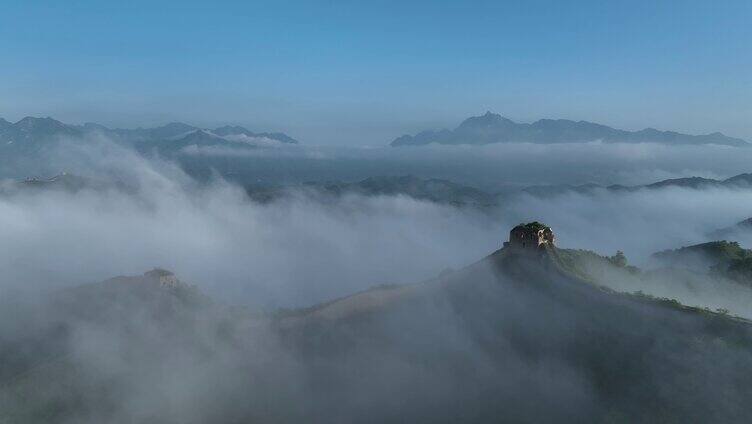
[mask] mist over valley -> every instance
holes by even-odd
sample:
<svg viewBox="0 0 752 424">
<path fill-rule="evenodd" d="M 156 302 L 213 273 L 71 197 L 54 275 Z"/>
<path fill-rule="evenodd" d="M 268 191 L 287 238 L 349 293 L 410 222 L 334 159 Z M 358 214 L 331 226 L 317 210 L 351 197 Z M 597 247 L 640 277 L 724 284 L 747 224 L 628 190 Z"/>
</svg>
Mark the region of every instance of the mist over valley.
<svg viewBox="0 0 752 424">
<path fill-rule="evenodd" d="M 200 2 L 10 2 L 0 13 L 0 424 L 475 423 L 750 423 L 752 418 L 752 76 L 752 3 L 736 0 L 721 2 L 379 2 Z"/>
</svg>

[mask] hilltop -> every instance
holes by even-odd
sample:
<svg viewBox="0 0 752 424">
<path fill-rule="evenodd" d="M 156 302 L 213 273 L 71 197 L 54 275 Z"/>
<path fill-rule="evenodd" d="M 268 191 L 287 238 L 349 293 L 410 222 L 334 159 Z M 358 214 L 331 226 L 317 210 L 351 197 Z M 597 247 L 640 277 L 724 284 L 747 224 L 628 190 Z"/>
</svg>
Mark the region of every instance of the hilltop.
<svg viewBox="0 0 752 424">
<path fill-rule="evenodd" d="M 752 250 L 743 248 L 736 242 L 724 241 L 713 241 L 655 253 L 652 258 L 664 265 L 708 272 L 712 274 L 732 280 L 752 288 Z"/>
<path fill-rule="evenodd" d="M 529 422 L 549 421 L 582 422 L 680 422 L 690 419 L 741 423 L 748 410 L 736 401 L 724 402 L 718 390 L 727 390 L 734 399 L 752 399 L 752 392 L 745 388 L 745 377 L 734 375 L 741 365 L 727 356 L 744 352 L 744 362 L 752 362 L 752 328 L 748 322 L 704 309 L 687 307 L 672 299 L 614 292 L 598 282 L 604 275 L 641 277 L 639 270 L 628 267 L 619 255 L 607 259 L 591 252 L 568 250 L 549 244 L 532 249 L 507 246 L 472 265 L 420 284 L 376 289 L 281 318 L 279 324 L 288 343 L 313 364 L 331 357 L 353 358 L 363 376 L 352 383 L 365 383 L 378 375 L 364 371 L 371 367 L 384 367 L 359 358 L 405 356 L 405 368 L 387 368 L 393 372 L 400 369 L 399 379 L 412 390 L 429 390 L 416 382 L 428 380 L 441 386 L 436 395 L 446 390 L 446 397 L 423 403 L 419 395 L 404 412 L 411 420 L 429 421 L 428 417 L 450 416 L 465 421 L 486 422 L 501 418 Z M 714 375 L 715 388 L 707 390 L 697 383 L 708 375 Z M 386 386 L 371 398 L 386 403 L 390 398 Z M 350 387 L 343 374 L 326 383 Z M 700 408 L 691 404 L 698 399 L 711 399 Z M 459 389 L 452 390 L 439 383 L 449 380 Z M 545 373 L 546 377 L 532 375 L 534 369 Z M 562 394 L 560 384 L 569 389 Z"/>
<path fill-rule="evenodd" d="M 725 239 L 732 238 L 746 232 L 752 231 L 752 218 L 747 218 L 731 226 L 722 228 L 711 232 L 708 236 L 714 239 Z"/>
</svg>

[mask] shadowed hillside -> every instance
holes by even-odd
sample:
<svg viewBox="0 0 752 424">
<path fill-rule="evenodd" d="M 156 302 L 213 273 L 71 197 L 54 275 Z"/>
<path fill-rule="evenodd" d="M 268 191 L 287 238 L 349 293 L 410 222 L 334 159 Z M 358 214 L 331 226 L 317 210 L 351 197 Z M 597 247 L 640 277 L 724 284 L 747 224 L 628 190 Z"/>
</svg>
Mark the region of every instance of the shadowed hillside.
<svg viewBox="0 0 752 424">
<path fill-rule="evenodd" d="M 672 300 L 617 293 L 600 285 L 601 275 L 585 262 L 592 259 L 619 272 L 630 272 L 621 257 L 605 258 L 554 247 L 552 235 L 536 245 L 513 242 L 471 266 L 418 284 L 380 287 L 309 308 L 266 315 L 216 304 L 198 293 L 196 289 L 159 271 L 140 277 L 123 277 L 58 293 L 40 311 L 38 303 L 14 308 L 18 320 L 2 326 L 2 422 L 249 422 L 688 422 L 744 422 L 750 411 L 752 367 L 752 328 L 747 321 L 699 308 L 688 308 Z M 544 224 L 521 227 L 531 231 L 551 231 Z"/>
</svg>

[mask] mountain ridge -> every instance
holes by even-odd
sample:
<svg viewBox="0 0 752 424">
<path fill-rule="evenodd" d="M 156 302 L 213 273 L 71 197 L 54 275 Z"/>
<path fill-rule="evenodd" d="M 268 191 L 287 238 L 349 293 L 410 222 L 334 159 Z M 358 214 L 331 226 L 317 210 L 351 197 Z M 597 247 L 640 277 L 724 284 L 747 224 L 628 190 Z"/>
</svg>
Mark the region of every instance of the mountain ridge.
<svg viewBox="0 0 752 424">
<path fill-rule="evenodd" d="M 605 190 L 615 192 L 626 192 L 635 191 L 643 189 L 658 189 L 672 187 L 691 189 L 716 188 L 735 189 L 746 189 L 752 187 L 752 173 L 744 173 L 723 179 L 715 179 L 695 176 L 666 179 L 647 184 L 629 186 L 617 184 L 607 185 L 603 185 L 592 183 L 576 185 L 562 184 L 564 185 L 541 185 L 529 186 L 521 189 L 521 192 L 537 196 L 547 196 L 573 192 L 586 194 L 594 192 L 597 190 Z"/>
<path fill-rule="evenodd" d="M 156 280 L 169 272 L 160 269 L 135 277 L 120 277 L 64 291 L 44 314 L 15 312 L 26 331 L 0 335 L 0 418 L 10 422 L 220 422 L 332 422 L 332 410 L 337 410 L 337 422 L 446 422 L 492 422 L 504 417 L 524 422 L 598 422 L 745 422 L 752 394 L 747 383 L 752 376 L 752 327 L 748 321 L 702 308 L 684 306 L 675 300 L 615 292 L 577 274 L 578 262 L 591 257 L 616 272 L 631 272 L 622 262 L 547 245 L 543 248 L 504 247 L 461 269 L 422 282 L 401 286 L 376 288 L 302 310 L 261 316 L 217 305 L 181 284 Z M 70 340 L 87 341 L 85 355 L 69 353 Z M 409 403 L 395 387 L 410 389 Z M 172 404 L 183 408 L 164 408 L 165 391 Z M 112 371 L 101 363 L 120 365 Z M 202 379 L 185 379 L 196 372 Z M 135 398 L 138 408 L 127 408 Z M 706 385 L 707 376 L 719 376 Z"/>
<path fill-rule="evenodd" d="M 405 135 L 398 137 L 389 144 L 393 147 L 406 146 L 419 146 L 433 143 L 453 145 L 458 144 L 481 145 L 496 143 L 504 143 L 525 142 L 543 144 L 570 143 L 600 141 L 611 143 L 633 143 L 648 142 L 672 145 L 689 145 L 716 144 L 739 147 L 747 147 L 751 145 L 745 140 L 726 136 L 719 132 L 701 135 L 691 135 L 670 131 L 662 131 L 651 128 L 635 131 L 622 130 L 600 124 L 582 120 L 578 121 L 563 119 L 541 119 L 531 123 L 518 123 L 489 111 L 484 115 L 467 118 L 453 130 L 444 129 L 422 131 L 414 135 Z"/>
<path fill-rule="evenodd" d="M 749 232 L 752 231 L 752 217 L 740 221 L 733 225 L 715 230 L 709 233 L 708 236 L 715 239 L 724 239 L 737 236 L 741 233 Z"/>
<path fill-rule="evenodd" d="M 49 117 L 42 118 L 27 116 L 14 123 L 5 120 L 0 117 L 0 149 L 4 148 L 37 149 L 50 141 L 66 137 L 79 137 L 89 134 L 102 134 L 122 143 L 137 145 L 147 149 L 146 145 L 165 148 L 172 141 L 185 143 L 185 138 L 198 131 L 215 135 L 221 143 L 240 144 L 227 137 L 242 135 L 251 139 L 266 139 L 285 144 L 298 144 L 297 140 L 281 132 L 266 132 L 256 133 L 240 126 L 222 126 L 213 130 L 205 129 L 179 122 L 172 122 L 158 127 L 129 129 L 117 128 L 109 128 L 100 124 L 89 122 L 79 125 L 67 124 Z"/>
</svg>

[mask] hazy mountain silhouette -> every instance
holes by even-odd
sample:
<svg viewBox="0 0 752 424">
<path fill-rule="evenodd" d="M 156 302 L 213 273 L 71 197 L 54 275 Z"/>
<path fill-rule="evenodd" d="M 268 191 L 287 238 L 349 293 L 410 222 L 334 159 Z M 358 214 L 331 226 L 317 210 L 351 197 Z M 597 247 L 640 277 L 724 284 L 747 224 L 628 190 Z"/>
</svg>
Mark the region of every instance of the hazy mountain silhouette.
<svg viewBox="0 0 752 424">
<path fill-rule="evenodd" d="M 368 196 L 389 196 L 402 195 L 411 197 L 415 199 L 458 206 L 488 207 L 497 205 L 498 200 L 497 196 L 472 187 L 441 179 L 425 179 L 408 175 L 406 176 L 381 176 L 371 177 L 355 182 L 308 182 L 298 185 L 292 185 L 277 187 L 261 187 L 250 185 L 245 188 L 250 197 L 259 201 L 270 201 L 286 195 L 294 191 L 302 190 L 323 195 L 338 196 L 353 194 Z"/>
<path fill-rule="evenodd" d="M 605 186 L 597 184 L 567 185 L 569 184 L 555 185 L 544 185 L 530 186 L 521 190 L 526 193 L 537 196 L 549 196 L 568 193 L 590 194 L 600 190 L 615 192 L 623 191 L 621 192 L 635 191 L 643 189 L 659 189 L 673 187 L 695 189 L 717 188 L 734 189 L 747 189 L 752 188 L 752 173 L 744 173 L 725 179 L 714 179 L 699 177 L 691 177 L 668 179 L 648 184 L 631 186 L 617 185 L 613 185 Z"/>
<path fill-rule="evenodd" d="M 227 126 L 211 130 L 203 130 L 187 124 L 176 122 L 153 128 L 121 129 L 111 129 L 95 123 L 88 123 L 79 126 L 66 124 L 48 117 L 44 118 L 26 117 L 14 124 L 0 119 L 0 151 L 26 153 L 36 152 L 54 142 L 71 138 L 78 138 L 88 135 L 104 135 L 118 142 L 145 150 L 155 149 L 166 152 L 180 149 L 194 142 L 198 145 L 252 146 L 254 139 L 269 140 L 280 143 L 295 144 L 299 142 L 283 133 L 255 133 L 239 126 L 231 127 Z M 246 138 L 243 143 L 239 143 L 231 137 L 241 135 Z M 210 142 L 207 134 L 215 136 Z"/>
<path fill-rule="evenodd" d="M 650 128 L 638 131 L 620 130 L 603 125 L 585 121 L 541 119 L 531 124 L 518 123 L 488 111 L 485 115 L 469 117 L 453 130 L 433 130 L 423 131 L 415 135 L 404 135 L 393 140 L 391 146 L 415 146 L 433 143 L 442 144 L 460 144 L 481 145 L 495 143 L 523 142 L 548 144 L 598 141 L 609 142 L 634 143 L 647 142 L 674 145 L 689 144 L 693 145 L 706 144 L 716 144 L 734 146 L 746 146 L 750 144 L 744 140 L 726 136 L 718 132 L 704 135 L 690 135 L 669 131 L 661 131 Z"/>
<path fill-rule="evenodd" d="M 752 217 L 743 220 L 737 223 L 732 226 L 721 228 L 710 233 L 709 237 L 716 239 L 733 239 L 742 233 L 748 232 L 752 232 Z"/>
</svg>

